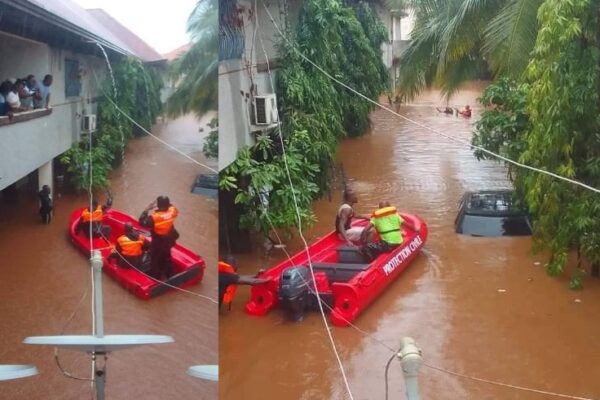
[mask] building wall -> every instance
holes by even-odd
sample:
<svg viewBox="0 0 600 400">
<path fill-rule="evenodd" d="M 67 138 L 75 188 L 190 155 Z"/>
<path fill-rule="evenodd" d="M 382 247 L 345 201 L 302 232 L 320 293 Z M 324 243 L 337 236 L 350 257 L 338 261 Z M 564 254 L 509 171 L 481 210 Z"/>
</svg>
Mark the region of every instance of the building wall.
<svg viewBox="0 0 600 400">
<path fill-rule="evenodd" d="M 251 111 L 251 95 L 262 95 L 274 92 L 269 76 L 265 71 L 267 56 L 274 75 L 277 63 L 285 61 L 277 59 L 277 45 L 280 40 L 278 33 L 261 2 L 258 2 L 258 9 L 254 10 L 254 2 L 243 0 L 237 0 L 237 7 L 242 10 L 242 18 L 244 49 L 240 58 L 220 61 L 219 70 L 219 170 L 224 168 L 236 159 L 238 150 L 254 143 L 254 133 L 249 118 Z M 378 4 L 376 10 L 380 19 L 388 31 L 389 42 L 382 44 L 383 60 L 390 73 L 390 78 L 393 83 L 397 72 L 394 66 L 394 59 L 400 56 L 394 52 L 399 49 L 398 44 L 394 45 L 394 31 L 398 42 L 407 35 L 403 30 L 402 21 L 397 21 L 396 28 L 392 28 L 393 19 L 388 9 Z M 271 2 L 267 5 L 268 9 L 279 28 L 285 31 L 287 23 L 292 32 L 296 27 L 301 6 L 301 0 L 279 0 Z"/>
<path fill-rule="evenodd" d="M 254 3 L 247 1 L 238 1 L 237 6 L 242 9 L 244 50 L 240 58 L 220 61 L 219 70 L 219 170 L 224 168 L 236 159 L 238 150 L 246 146 L 254 144 L 255 127 L 251 126 L 251 99 L 253 95 L 262 95 L 275 92 L 269 75 L 265 70 L 268 57 L 272 69 L 273 81 L 277 62 L 277 51 L 276 46 L 279 40 L 277 32 L 269 17 L 264 10 L 262 4 L 258 1 L 258 9 L 254 10 Z M 288 12 L 287 21 L 293 30 L 296 22 L 301 5 L 300 1 L 290 0 L 268 3 L 269 10 L 280 29 L 286 29 L 286 19 L 283 12 L 286 8 Z"/>
<path fill-rule="evenodd" d="M 0 54 L 10 54 L 10 57 L 0 57 L 0 79 L 24 77 L 32 72 L 41 81 L 46 73 L 52 74 L 54 79 L 51 89 L 51 100 L 52 114 L 23 122 L 0 126 L 0 190 L 22 178 L 70 148 L 73 143 L 79 139 L 81 131 L 81 115 L 96 112 L 96 104 L 91 101 L 100 94 L 94 73 L 98 76 L 98 80 L 102 81 L 106 74 L 106 69 L 103 59 L 75 53 L 63 49 L 51 48 L 45 44 L 0 34 Z M 79 60 L 82 87 L 79 97 L 65 97 L 65 71 L 64 62 L 65 58 Z"/>
</svg>

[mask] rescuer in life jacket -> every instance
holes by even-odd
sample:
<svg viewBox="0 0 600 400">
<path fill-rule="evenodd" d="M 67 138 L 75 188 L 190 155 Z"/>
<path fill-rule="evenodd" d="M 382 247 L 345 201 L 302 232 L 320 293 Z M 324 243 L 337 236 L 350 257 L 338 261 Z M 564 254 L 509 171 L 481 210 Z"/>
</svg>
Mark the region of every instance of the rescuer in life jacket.
<svg viewBox="0 0 600 400">
<path fill-rule="evenodd" d="M 84 209 L 78 222 L 75 229 L 75 233 L 78 234 L 81 230 L 88 238 L 90 234 L 90 226 L 91 228 L 91 233 L 93 238 L 103 237 L 108 239 L 111 230 L 109 226 L 104 226 L 102 223 L 104 214 L 112 205 L 113 200 L 112 198 L 112 194 L 109 192 L 106 204 L 101 207 L 96 199 L 92 199 L 91 211 L 89 206 Z"/>
<path fill-rule="evenodd" d="M 155 202 L 152 203 L 144 210 L 139 219 L 140 225 L 150 228 L 152 233 L 151 254 L 151 268 L 150 275 L 156 279 L 162 280 L 165 275 L 167 280 L 173 275 L 171 257 L 171 249 L 180 235 L 174 227 L 174 222 L 178 215 L 178 209 L 170 203 L 169 197 L 165 196 L 158 196 Z"/>
<path fill-rule="evenodd" d="M 379 255 L 385 252 L 389 252 L 403 243 L 402 229 L 402 225 L 405 224 L 411 229 L 419 233 L 419 231 L 416 227 L 402 219 L 395 207 L 390 206 L 390 202 L 380 202 L 379 207 L 373 214 L 370 222 L 364 230 L 361 238 L 366 244 L 360 250 L 368 257 L 369 261 L 373 260 Z M 380 241 L 366 243 L 369 231 L 374 228 L 380 236 Z"/>
<path fill-rule="evenodd" d="M 124 234 L 118 238 L 115 251 L 109 255 L 108 259 L 117 259 L 118 265 L 124 268 L 132 268 L 130 267 L 140 268 L 144 254 L 148 249 L 150 244 L 149 243 L 145 236 L 134 230 L 132 223 L 124 223 Z"/>
<path fill-rule="evenodd" d="M 361 239 L 364 227 L 351 227 L 352 218 L 365 219 L 369 220 L 369 216 L 356 215 L 353 209 L 354 204 L 358 203 L 358 199 L 356 193 L 348 186 L 343 193 L 343 203 L 339 208 L 336 215 L 335 228 L 338 235 L 341 239 L 345 240 L 348 246 L 356 246 L 353 242 L 357 242 Z"/>
<path fill-rule="evenodd" d="M 235 259 L 231 256 L 226 256 L 224 261 L 219 261 L 218 267 L 219 277 L 219 308 L 224 303 L 230 311 L 232 303 L 238 285 L 242 284 L 247 285 L 255 285 L 265 283 L 269 281 L 269 279 L 265 279 L 257 278 L 257 276 L 239 275 L 237 272 L 237 264 Z"/>
</svg>

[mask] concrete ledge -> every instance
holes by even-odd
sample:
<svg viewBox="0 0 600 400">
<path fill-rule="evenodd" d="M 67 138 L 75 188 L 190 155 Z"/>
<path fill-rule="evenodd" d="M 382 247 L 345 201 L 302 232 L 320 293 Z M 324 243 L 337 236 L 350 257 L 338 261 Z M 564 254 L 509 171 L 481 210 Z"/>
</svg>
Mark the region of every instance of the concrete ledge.
<svg viewBox="0 0 600 400">
<path fill-rule="evenodd" d="M 40 109 L 22 112 L 18 113 L 14 113 L 12 119 L 7 116 L 0 116 L 0 127 L 7 125 L 11 125 L 15 123 L 23 122 L 38 118 L 49 115 L 53 112 L 51 108 L 47 109 L 43 108 L 45 109 Z"/>
</svg>

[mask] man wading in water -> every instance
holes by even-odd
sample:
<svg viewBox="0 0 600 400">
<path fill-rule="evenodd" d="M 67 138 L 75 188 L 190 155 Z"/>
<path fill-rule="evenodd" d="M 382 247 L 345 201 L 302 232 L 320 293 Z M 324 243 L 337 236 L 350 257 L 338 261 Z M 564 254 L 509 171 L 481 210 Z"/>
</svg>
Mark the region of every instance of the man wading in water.
<svg viewBox="0 0 600 400">
<path fill-rule="evenodd" d="M 351 188 L 345 188 L 343 195 L 343 203 L 339 208 L 337 212 L 335 224 L 336 231 L 341 239 L 345 240 L 348 246 L 355 246 L 354 242 L 358 242 L 361 238 L 361 234 L 365 227 L 351 227 L 352 218 L 355 218 L 369 220 L 369 216 L 355 215 L 353 207 L 358 201 L 356 194 Z"/>
</svg>

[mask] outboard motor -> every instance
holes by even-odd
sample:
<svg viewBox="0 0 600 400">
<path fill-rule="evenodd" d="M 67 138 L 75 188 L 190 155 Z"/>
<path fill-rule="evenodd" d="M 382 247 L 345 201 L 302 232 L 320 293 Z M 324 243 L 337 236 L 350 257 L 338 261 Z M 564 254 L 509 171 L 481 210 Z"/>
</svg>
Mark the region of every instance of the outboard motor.
<svg viewBox="0 0 600 400">
<path fill-rule="evenodd" d="M 282 272 L 280 280 L 279 296 L 279 300 L 283 309 L 287 312 L 292 320 L 296 322 L 301 321 L 304 315 L 304 311 L 308 308 L 310 299 L 310 272 L 307 267 L 299 266 L 288 268 Z"/>
</svg>

